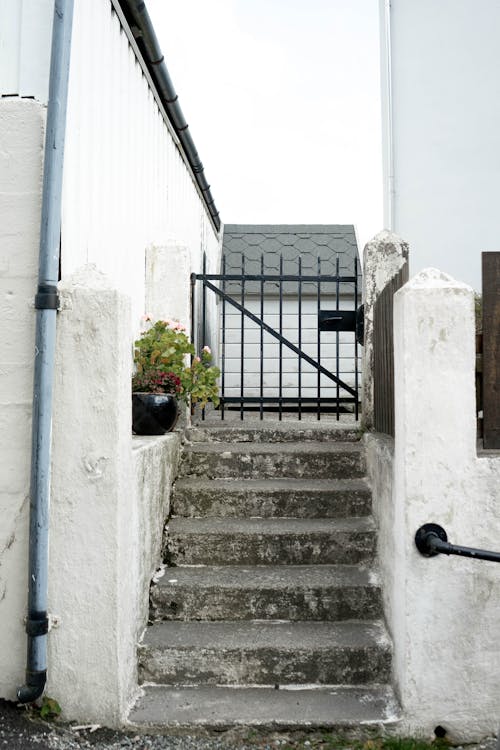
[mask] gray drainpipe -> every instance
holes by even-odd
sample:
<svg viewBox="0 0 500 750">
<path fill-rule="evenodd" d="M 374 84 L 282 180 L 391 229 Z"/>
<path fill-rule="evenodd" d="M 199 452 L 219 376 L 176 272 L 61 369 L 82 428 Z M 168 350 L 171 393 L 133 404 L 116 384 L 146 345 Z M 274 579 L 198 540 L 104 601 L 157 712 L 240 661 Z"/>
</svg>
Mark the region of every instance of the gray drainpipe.
<svg viewBox="0 0 500 750">
<path fill-rule="evenodd" d="M 221 225 L 219 215 L 204 172 L 204 168 L 197 151 L 190 133 L 169 73 L 150 18 L 145 3 L 141 0 L 118 0 L 150 73 L 169 118 L 183 149 L 205 201 L 207 207 L 217 231 L 219 231 Z"/>
<path fill-rule="evenodd" d="M 17 695 L 21 703 L 33 702 L 44 692 L 47 670 L 47 639 L 48 545 L 51 454 L 52 403 L 57 309 L 58 305 L 57 283 L 59 274 L 62 178 L 73 8 L 73 0 L 55 0 L 54 11 L 45 147 L 39 261 L 38 289 L 35 299 L 36 319 L 35 361 L 33 394 L 29 550 L 29 582 L 26 630 L 28 636 L 27 649 L 26 684 L 18 688 Z"/>
</svg>

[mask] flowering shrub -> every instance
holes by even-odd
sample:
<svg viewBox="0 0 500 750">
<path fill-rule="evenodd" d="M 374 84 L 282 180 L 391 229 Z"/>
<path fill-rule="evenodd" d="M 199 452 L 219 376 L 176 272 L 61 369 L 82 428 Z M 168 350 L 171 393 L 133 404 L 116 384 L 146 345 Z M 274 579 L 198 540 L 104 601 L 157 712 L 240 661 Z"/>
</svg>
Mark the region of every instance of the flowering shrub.
<svg viewBox="0 0 500 750">
<path fill-rule="evenodd" d="M 188 339 L 185 326 L 177 321 L 167 320 L 152 321 L 150 316 L 144 316 L 145 329 L 135 344 L 134 354 L 135 372 L 132 383 L 132 390 L 161 393 L 175 393 L 187 403 L 199 403 L 203 407 L 211 400 L 217 406 L 219 402 L 217 380 L 220 374 L 219 368 L 211 365 L 212 356 L 209 346 L 202 347 L 201 356 L 195 356 L 194 347 Z M 188 356 L 192 357 L 191 363 L 187 364 Z M 163 390 L 164 386 L 171 389 Z"/>
<path fill-rule="evenodd" d="M 132 390 L 136 392 L 179 395 L 182 388 L 180 378 L 172 372 L 153 371 L 142 373 L 136 373 L 133 378 L 132 383 Z"/>
</svg>

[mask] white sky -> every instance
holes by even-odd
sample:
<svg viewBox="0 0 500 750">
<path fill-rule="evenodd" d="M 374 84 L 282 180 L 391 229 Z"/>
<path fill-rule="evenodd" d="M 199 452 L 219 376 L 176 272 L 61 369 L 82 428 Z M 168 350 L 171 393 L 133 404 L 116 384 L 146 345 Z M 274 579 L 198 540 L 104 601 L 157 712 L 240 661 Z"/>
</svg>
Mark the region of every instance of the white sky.
<svg viewBox="0 0 500 750">
<path fill-rule="evenodd" d="M 228 223 L 355 223 L 360 247 L 382 228 L 381 155 L 379 76 L 378 0 L 191 0 L 147 0 L 147 5 L 174 84 L 223 222 Z"/>
</svg>

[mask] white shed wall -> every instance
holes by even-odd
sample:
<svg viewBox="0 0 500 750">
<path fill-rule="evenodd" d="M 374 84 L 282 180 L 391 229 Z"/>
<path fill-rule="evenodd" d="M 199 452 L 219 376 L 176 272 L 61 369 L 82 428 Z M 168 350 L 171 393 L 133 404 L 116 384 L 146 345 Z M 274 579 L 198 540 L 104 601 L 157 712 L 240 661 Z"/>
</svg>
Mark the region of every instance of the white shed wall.
<svg viewBox="0 0 500 750">
<path fill-rule="evenodd" d="M 380 0 L 382 19 L 382 65 L 384 129 L 384 185 L 385 225 L 405 238 L 411 246 L 411 274 L 431 265 L 442 267 L 475 287 L 480 289 L 480 252 L 498 250 L 500 245 L 500 217 L 498 210 L 500 195 L 500 49 L 500 2 L 493 0 Z M 390 25 L 390 49 L 386 45 Z M 390 12 L 390 24 L 385 24 Z"/>
<path fill-rule="evenodd" d="M 225 396 L 241 396 L 241 314 L 226 304 L 225 329 Z M 244 395 L 249 396 L 260 396 L 260 351 L 261 327 L 245 317 L 243 354 L 244 372 Z M 269 333 L 263 332 L 263 374 L 264 396 L 279 396 L 279 370 L 280 348 L 279 341 Z M 301 349 L 317 362 L 318 358 L 317 328 L 318 318 L 316 297 L 303 297 L 300 321 L 302 344 Z M 339 333 L 339 364 L 340 378 L 353 387 L 355 383 L 354 364 L 355 346 L 353 333 Z M 282 345 L 282 384 L 284 397 L 298 397 L 298 357 L 291 349 Z M 298 297 L 286 297 L 283 301 L 282 334 L 298 347 L 299 336 Z M 336 334 L 332 332 L 321 332 L 321 364 L 335 374 L 336 370 Z M 318 370 L 303 360 L 301 381 L 302 395 L 306 397 L 316 397 L 318 390 Z M 265 298 L 263 321 L 279 333 L 279 299 L 274 297 Z M 320 376 L 321 396 L 332 398 L 337 396 L 336 384 L 324 374 Z M 260 318 L 260 296 L 245 299 L 245 307 Z M 335 297 L 322 296 L 321 309 L 336 309 Z M 353 310 L 353 299 L 341 298 L 339 302 L 340 309 Z M 340 389 L 340 397 L 350 395 Z"/>
<path fill-rule="evenodd" d="M 63 278 L 85 264 L 94 263 L 111 278 L 116 287 L 132 297 L 132 320 L 135 327 L 144 311 L 144 252 L 149 245 L 185 245 L 189 250 L 191 270 L 201 270 L 201 254 L 206 251 L 210 268 L 215 267 L 219 253 L 219 241 L 191 173 L 176 144 L 176 137 L 166 123 L 159 105 L 110 0 L 76 0 L 69 91 L 63 197 L 62 240 L 62 272 Z M 189 286 L 189 278 L 178 273 L 177 284 Z M 172 256 L 172 275 L 178 271 L 174 250 Z"/>
</svg>

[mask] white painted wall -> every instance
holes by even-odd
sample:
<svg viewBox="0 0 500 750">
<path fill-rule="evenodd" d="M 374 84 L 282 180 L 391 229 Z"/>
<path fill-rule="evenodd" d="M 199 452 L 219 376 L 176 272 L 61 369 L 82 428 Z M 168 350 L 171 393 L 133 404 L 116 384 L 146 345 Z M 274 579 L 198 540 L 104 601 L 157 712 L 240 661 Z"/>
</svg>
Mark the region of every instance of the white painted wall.
<svg viewBox="0 0 500 750">
<path fill-rule="evenodd" d="M 193 180 L 109 0 L 75 0 L 74 53 L 70 78 L 62 236 L 62 265 L 64 308 L 58 316 L 57 378 L 53 424 L 54 439 L 49 612 L 60 616 L 60 626 L 49 634 L 49 692 L 60 700 L 66 717 L 114 725 L 123 721 L 136 686 L 136 643 L 147 616 L 147 586 L 152 572 L 159 562 L 162 528 L 178 457 L 179 437 L 171 436 L 153 443 L 133 443 L 130 421 L 131 334 L 137 330 L 145 301 L 145 250 L 153 243 L 171 248 L 171 286 L 189 295 L 189 271 L 200 269 L 202 252 L 206 250 L 210 269 L 218 262 L 219 242 Z M 16 688 L 24 682 L 26 639 L 23 622 L 27 600 L 28 523 L 33 359 L 35 317 L 33 303 L 37 282 L 47 71 L 53 3 L 43 0 L 9 3 L 0 0 L 0 93 L 27 96 L 0 98 L 0 308 L 5 325 L 0 329 L 0 421 L 2 436 L 0 478 L 0 656 L 0 697 L 15 700 Z M 177 263 L 178 243 L 188 248 L 189 262 Z M 36 44 L 27 41 L 37 28 Z M 106 283 L 98 274 L 108 270 Z"/>
<path fill-rule="evenodd" d="M 49 613 L 58 615 L 59 625 L 49 635 L 49 664 L 47 693 L 60 701 L 66 719 L 117 726 L 125 722 L 129 708 L 137 692 L 137 644 L 147 622 L 149 581 L 161 561 L 162 530 L 169 510 L 171 484 L 177 473 L 181 435 L 133 439 L 131 433 L 130 382 L 130 300 L 92 266 L 83 268 L 60 284 L 62 309 L 59 315 L 54 408 L 49 587 Z M 24 641 L 21 629 L 17 637 Z"/>
<path fill-rule="evenodd" d="M 282 335 L 298 347 L 299 340 L 299 324 L 301 330 L 302 350 L 318 362 L 317 326 L 318 318 L 316 297 L 303 296 L 300 322 L 298 315 L 298 298 L 285 296 L 282 305 Z M 225 330 L 225 396 L 241 396 L 241 314 L 230 305 L 226 303 Z M 251 396 L 260 396 L 260 345 L 261 327 L 245 317 L 243 354 L 244 370 L 244 395 Z M 270 334 L 263 332 L 263 396 L 279 396 L 279 341 Z M 354 333 L 339 333 L 339 378 L 354 388 L 355 380 L 354 358 L 355 354 Z M 282 384 L 284 397 L 298 397 L 298 357 L 290 348 L 282 346 Z M 336 375 L 337 334 L 332 332 L 321 332 L 321 364 Z M 302 397 L 316 397 L 318 393 L 318 379 L 317 370 L 306 362 L 302 360 Z M 263 321 L 279 333 L 279 299 L 275 297 L 265 297 Z M 336 385 L 325 375 L 320 376 L 321 396 L 335 398 L 337 393 Z M 245 307 L 259 318 L 261 313 L 260 297 L 248 296 L 245 301 Z M 322 295 L 321 309 L 336 309 L 336 297 Z M 339 301 L 340 309 L 352 310 L 354 304 L 352 298 L 341 297 Z M 351 395 L 340 389 L 340 397 Z"/>
<path fill-rule="evenodd" d="M 50 62 L 50 49 L 54 0 L 0 0 L 0 96 L 13 95 L 24 97 L 33 97 L 46 105 L 48 98 L 48 86 Z"/>
<path fill-rule="evenodd" d="M 130 42 L 109 0 L 76 0 L 75 5 L 70 76 L 64 174 L 62 234 L 62 272 L 63 278 L 85 264 L 94 262 L 132 301 L 132 324 L 137 331 L 140 316 L 145 312 L 144 253 L 150 245 L 171 247 L 170 265 L 172 285 L 190 290 L 184 262 L 179 263 L 175 248 L 180 245 L 189 248 L 189 271 L 200 271 L 203 251 L 207 253 L 209 268 L 215 270 L 219 257 L 219 242 L 190 171 L 177 145 L 177 139 L 169 127 Z"/>
<path fill-rule="evenodd" d="M 382 20 L 382 97 L 383 101 L 385 226 L 407 239 L 412 249 L 410 272 L 414 273 L 429 265 L 446 268 L 455 276 L 480 289 L 480 252 L 499 250 L 500 240 L 500 81 L 498 74 L 500 66 L 500 5 L 497 0 L 417 0 L 379 0 Z M 389 25 L 390 29 L 390 60 L 387 55 Z"/>
<path fill-rule="evenodd" d="M 0 100 L 0 313 L 2 321 L 0 330 L 0 446 L 0 608 L 0 696 L 14 700 L 17 686 L 24 683 L 26 641 L 23 622 L 27 603 L 27 550 L 30 468 L 32 384 L 33 378 L 35 330 L 34 296 L 37 282 L 39 229 L 41 205 L 40 196 L 43 165 L 43 148 L 45 113 L 43 106 L 33 100 L 10 98 Z"/>
<path fill-rule="evenodd" d="M 452 740 L 471 741 L 496 732 L 500 721 L 499 695 L 500 641 L 497 634 L 500 615 L 500 571 L 498 565 L 442 555 L 432 559 L 421 557 L 414 544 L 414 534 L 423 523 L 434 522 L 444 526 L 452 543 L 499 550 L 500 506 L 500 454 L 477 452 L 475 405 L 475 327 L 472 289 L 437 270 L 427 269 L 412 279 L 395 296 L 394 324 L 395 336 L 395 441 L 376 435 L 366 436 L 368 471 L 374 493 L 374 510 L 379 526 L 379 557 L 384 587 L 386 616 L 394 644 L 394 677 L 404 712 L 399 732 L 431 736 L 435 726 L 444 726 Z"/>
</svg>

